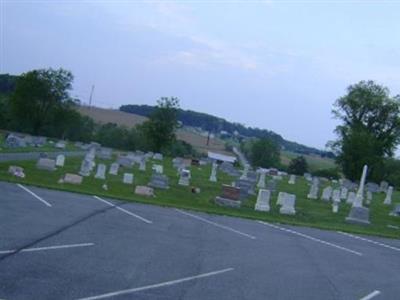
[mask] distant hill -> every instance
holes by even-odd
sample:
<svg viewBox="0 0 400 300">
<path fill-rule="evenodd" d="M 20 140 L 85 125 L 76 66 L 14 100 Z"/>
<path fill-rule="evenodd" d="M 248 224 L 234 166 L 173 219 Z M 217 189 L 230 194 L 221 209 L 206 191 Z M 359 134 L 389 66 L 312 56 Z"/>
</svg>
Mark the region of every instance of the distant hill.
<svg viewBox="0 0 400 300">
<path fill-rule="evenodd" d="M 280 135 L 274 132 L 269 130 L 250 127 L 247 127 L 241 124 L 228 121 L 222 118 L 214 116 L 209 114 L 186 110 L 179 109 L 178 120 L 182 122 L 184 126 L 198 127 L 205 131 L 208 131 L 219 134 L 223 132 L 227 135 L 232 135 L 236 134 L 242 137 L 268 138 L 274 141 L 286 150 L 301 154 L 313 154 L 325 157 L 333 157 L 333 153 L 328 152 L 294 142 L 286 140 Z M 147 117 L 152 113 L 155 108 L 154 106 L 144 105 L 122 105 L 120 108 L 121 111 Z"/>
</svg>

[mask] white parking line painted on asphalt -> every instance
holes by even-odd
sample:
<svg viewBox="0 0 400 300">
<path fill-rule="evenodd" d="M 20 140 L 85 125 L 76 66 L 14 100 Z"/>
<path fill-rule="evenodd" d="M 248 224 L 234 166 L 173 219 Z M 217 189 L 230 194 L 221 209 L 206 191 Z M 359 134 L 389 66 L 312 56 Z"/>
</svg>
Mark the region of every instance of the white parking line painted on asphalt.
<svg viewBox="0 0 400 300">
<path fill-rule="evenodd" d="M 152 221 L 151 221 L 140 216 L 129 211 L 125 209 L 115 205 L 112 203 L 97 196 L 93 196 L 94 198 L 107 204 L 110 206 L 114 207 L 119 210 L 142 221 L 148 224 L 152 224 Z"/>
<path fill-rule="evenodd" d="M 40 201 L 49 207 L 52 207 L 52 205 L 40 197 L 30 190 L 24 186 L 20 184 L 17 184 L 17 186 L 24 190 Z"/>
<path fill-rule="evenodd" d="M 362 298 L 359 299 L 361 300 L 369 300 L 381 294 L 381 292 L 377 290 L 374 291 Z"/>
<path fill-rule="evenodd" d="M 368 239 L 358 236 L 351 234 L 345 232 L 337 231 L 337 233 L 360 240 L 364 241 L 390 249 L 396 251 L 400 251 L 400 248 L 395 248 L 397 247 L 392 246 L 382 243 Z"/>
<path fill-rule="evenodd" d="M 305 234 L 289 229 L 275 225 L 261 221 L 256 221 L 259 223 L 276 229 L 290 233 L 316 242 L 342 250 L 356 255 L 362 256 L 362 253 L 343 247 L 336 244 L 335 244 L 319 239 Z"/>
<path fill-rule="evenodd" d="M 26 248 L 19 251 L 20 252 L 30 252 L 41 251 L 54 250 L 70 248 L 83 247 L 92 246 L 95 244 L 93 243 L 82 243 L 78 244 L 70 244 L 64 245 L 48 246 L 44 247 Z M 0 254 L 5 254 L 14 253 L 18 251 L 19 250 L 13 249 L 15 250 L 6 250 L 0 251 Z"/>
<path fill-rule="evenodd" d="M 179 209 L 174 209 L 177 211 L 183 214 L 199 220 L 214 226 L 227 230 L 252 239 L 256 239 L 256 237 L 251 235 L 237 230 L 230 227 L 213 222 L 199 216 L 191 214 L 187 212 L 183 211 Z"/>
<path fill-rule="evenodd" d="M 233 268 L 224 269 L 211 272 L 183 278 L 165 282 L 151 285 L 118 291 L 85 298 L 81 298 L 78 300 L 92 300 L 103 299 L 118 296 L 132 293 L 140 291 L 148 290 L 162 287 L 169 286 L 185 282 L 203 278 L 213 276 L 232 271 L 235 269 Z"/>
</svg>

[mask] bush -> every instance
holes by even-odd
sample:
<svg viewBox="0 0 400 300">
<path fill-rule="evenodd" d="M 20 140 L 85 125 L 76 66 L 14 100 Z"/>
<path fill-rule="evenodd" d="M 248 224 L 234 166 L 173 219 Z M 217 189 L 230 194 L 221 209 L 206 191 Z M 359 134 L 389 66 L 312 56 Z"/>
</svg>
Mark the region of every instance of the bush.
<svg viewBox="0 0 400 300">
<path fill-rule="evenodd" d="M 339 179 L 340 177 L 340 173 L 338 168 L 331 168 L 327 169 L 322 169 L 312 172 L 312 175 L 315 176 L 320 177 L 324 177 L 330 179 Z"/>
</svg>

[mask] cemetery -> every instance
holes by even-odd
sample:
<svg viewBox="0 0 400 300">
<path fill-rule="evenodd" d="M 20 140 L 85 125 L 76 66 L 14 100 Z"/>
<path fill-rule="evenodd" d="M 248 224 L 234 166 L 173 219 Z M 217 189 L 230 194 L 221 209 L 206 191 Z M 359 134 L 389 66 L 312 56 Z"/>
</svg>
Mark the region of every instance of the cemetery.
<svg viewBox="0 0 400 300">
<path fill-rule="evenodd" d="M 363 189 L 363 206 L 359 205 L 357 184 L 346 180 L 332 181 L 313 177 L 309 174 L 302 176 L 293 176 L 277 170 L 253 170 L 250 166 L 238 167 L 228 162 L 217 164 L 208 159 L 199 159 L 194 165 L 190 159 L 165 157 L 156 153 L 123 153 L 94 144 L 82 147 L 88 152 L 82 157 L 65 157 L 61 155 L 54 159 L 43 157 L 36 161 L 17 161 L 0 163 L 0 180 L 16 182 L 50 188 L 108 197 L 151 204 L 196 210 L 213 213 L 290 224 L 398 238 L 400 225 L 398 191 L 384 182 L 380 184 L 366 183 Z"/>
</svg>

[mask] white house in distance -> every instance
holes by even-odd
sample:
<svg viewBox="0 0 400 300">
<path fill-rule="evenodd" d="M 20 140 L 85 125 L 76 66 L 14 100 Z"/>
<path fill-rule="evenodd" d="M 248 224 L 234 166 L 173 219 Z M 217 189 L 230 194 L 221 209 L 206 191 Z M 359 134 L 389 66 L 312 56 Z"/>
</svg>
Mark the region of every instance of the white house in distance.
<svg viewBox="0 0 400 300">
<path fill-rule="evenodd" d="M 208 151 L 208 158 L 209 158 L 218 162 L 226 162 L 233 163 L 238 159 L 234 156 L 232 156 L 219 153 Z"/>
</svg>

